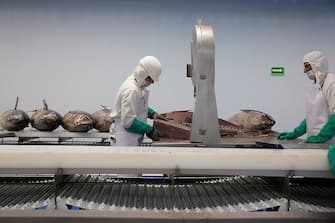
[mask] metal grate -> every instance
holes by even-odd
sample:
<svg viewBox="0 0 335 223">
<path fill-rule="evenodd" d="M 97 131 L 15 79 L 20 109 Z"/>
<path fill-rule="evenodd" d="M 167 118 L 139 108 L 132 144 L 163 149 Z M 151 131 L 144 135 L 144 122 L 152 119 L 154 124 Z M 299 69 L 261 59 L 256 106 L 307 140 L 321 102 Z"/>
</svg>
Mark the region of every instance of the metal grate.
<svg viewBox="0 0 335 223">
<path fill-rule="evenodd" d="M 277 190 L 269 181 L 259 177 L 245 177 L 239 176 L 214 179 L 191 179 L 177 182 L 177 184 L 165 183 L 161 180 L 154 181 L 141 178 L 116 178 L 110 175 L 72 175 L 64 179 L 64 183 L 58 188 L 56 198 L 55 181 L 32 180 L 9 182 L 0 184 L 0 206 L 1 210 L 12 209 L 36 209 L 47 205 L 49 209 L 55 208 L 66 209 L 76 207 L 77 209 L 112 210 L 134 211 L 132 210 L 174 212 L 240 212 L 263 211 L 287 211 L 287 196 Z M 335 199 L 334 184 L 325 186 L 307 185 L 293 185 L 291 192 L 291 211 L 335 212 Z"/>
</svg>

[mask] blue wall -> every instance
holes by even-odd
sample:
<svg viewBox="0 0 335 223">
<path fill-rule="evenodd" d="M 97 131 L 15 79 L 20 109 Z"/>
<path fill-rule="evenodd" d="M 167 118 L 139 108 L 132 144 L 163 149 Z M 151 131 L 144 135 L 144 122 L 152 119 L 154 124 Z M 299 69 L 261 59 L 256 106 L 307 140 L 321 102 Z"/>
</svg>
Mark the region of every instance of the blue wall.
<svg viewBox="0 0 335 223">
<path fill-rule="evenodd" d="M 202 19 L 202 23 L 212 25 L 215 33 L 216 55 L 216 92 L 219 116 L 226 119 L 241 109 L 257 109 L 271 114 L 277 121 L 274 129 L 280 131 L 293 128 L 304 118 L 304 107 L 303 96 L 304 88 L 311 83 L 303 73 L 302 56 L 310 50 L 322 50 L 328 58 L 331 72 L 335 70 L 335 1 L 270 0 L 192 1 L 111 0 L 79 1 L 41 1 L 4 1 L 0 0 L 0 75 L 1 79 L 0 96 L 0 112 L 12 108 L 15 102 L 15 97 L 20 96 L 20 109 L 33 110 L 42 106 L 42 99 L 46 99 L 50 107 L 64 114 L 69 110 L 78 109 L 94 112 L 101 104 L 113 106 L 116 92 L 119 86 L 132 71 L 138 60 L 144 55 L 154 55 L 161 60 L 163 67 L 163 74 L 160 82 L 150 87 L 151 92 L 150 105 L 160 112 L 193 108 L 193 88 L 191 80 L 186 78 L 186 64 L 190 62 L 189 42 L 191 38 L 192 30 L 198 19 Z M 284 77 L 271 77 L 270 72 L 271 66 L 283 66 L 286 72 Z"/>
</svg>

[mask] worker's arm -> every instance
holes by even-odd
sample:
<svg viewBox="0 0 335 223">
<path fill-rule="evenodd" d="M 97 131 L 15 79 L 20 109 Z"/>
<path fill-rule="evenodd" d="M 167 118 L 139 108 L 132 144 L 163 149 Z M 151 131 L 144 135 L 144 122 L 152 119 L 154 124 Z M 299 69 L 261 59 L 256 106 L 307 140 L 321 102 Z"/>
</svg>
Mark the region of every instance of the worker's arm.
<svg viewBox="0 0 335 223">
<path fill-rule="evenodd" d="M 277 137 L 277 139 L 281 140 L 286 139 L 294 139 L 299 137 L 305 134 L 306 132 L 306 119 L 305 119 L 291 132 L 286 132 L 280 133 Z"/>
<path fill-rule="evenodd" d="M 331 144 L 328 148 L 328 152 L 327 155 L 330 169 L 334 177 L 335 177 L 335 144 Z"/>
<path fill-rule="evenodd" d="M 128 131 L 133 133 L 142 134 L 148 134 L 152 132 L 154 128 L 144 122 L 140 121 L 136 116 L 137 110 L 137 106 L 139 99 L 136 90 L 131 89 L 127 89 L 129 90 L 123 92 L 123 94 L 121 104 L 121 119 L 123 127 Z"/>
<path fill-rule="evenodd" d="M 127 131 L 140 134 L 145 134 L 151 139 L 155 141 L 159 141 L 159 135 L 160 137 L 159 131 L 154 128 L 151 126 L 141 121 L 136 118 L 135 118 L 133 122 L 130 127 L 126 129 Z"/>
<path fill-rule="evenodd" d="M 131 127 L 126 128 L 126 130 L 133 133 L 144 134 L 148 134 L 152 132 L 153 131 L 153 127 L 141 121 L 136 118 L 135 118 L 130 126 Z"/>
<path fill-rule="evenodd" d="M 166 119 L 163 115 L 161 115 L 154 110 L 152 108 L 148 107 L 148 118 L 153 119 L 160 119 L 166 121 L 168 121 L 167 117 Z"/>
<path fill-rule="evenodd" d="M 148 114 L 148 118 L 153 119 L 154 119 L 154 114 L 156 113 L 155 110 L 150 107 L 148 107 L 148 113 L 147 111 Z"/>
<path fill-rule="evenodd" d="M 323 127 L 318 135 L 308 137 L 305 141 L 307 143 L 323 143 L 329 141 L 335 134 L 335 81 L 332 79 L 327 80 L 329 79 L 328 78 L 328 76 L 323 86 L 322 90 L 326 98 L 329 109 L 329 112 L 332 114 L 325 125 Z M 330 78 L 332 78 L 332 76 L 329 77 Z"/>
</svg>

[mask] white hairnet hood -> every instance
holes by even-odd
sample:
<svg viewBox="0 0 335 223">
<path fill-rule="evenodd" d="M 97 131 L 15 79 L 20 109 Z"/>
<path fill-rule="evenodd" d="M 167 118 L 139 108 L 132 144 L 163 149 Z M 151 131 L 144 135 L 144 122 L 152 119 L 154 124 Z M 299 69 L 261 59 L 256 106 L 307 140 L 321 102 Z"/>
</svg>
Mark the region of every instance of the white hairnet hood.
<svg viewBox="0 0 335 223">
<path fill-rule="evenodd" d="M 159 76 L 161 75 L 162 67 L 160 62 L 156 57 L 150 56 L 146 56 L 141 59 L 135 68 L 134 73 L 134 75 L 135 79 L 139 85 L 140 86 L 142 86 L 144 83 L 145 77 L 146 79 L 149 75 L 154 81 L 154 82 L 158 82 L 159 80 Z"/>
<path fill-rule="evenodd" d="M 303 61 L 304 63 L 307 62 L 311 65 L 312 69 L 315 74 L 316 78 L 316 82 L 322 85 L 324 81 L 327 76 L 328 72 L 328 63 L 327 59 L 323 54 L 321 51 L 313 51 L 308 53 L 304 56 Z"/>
</svg>

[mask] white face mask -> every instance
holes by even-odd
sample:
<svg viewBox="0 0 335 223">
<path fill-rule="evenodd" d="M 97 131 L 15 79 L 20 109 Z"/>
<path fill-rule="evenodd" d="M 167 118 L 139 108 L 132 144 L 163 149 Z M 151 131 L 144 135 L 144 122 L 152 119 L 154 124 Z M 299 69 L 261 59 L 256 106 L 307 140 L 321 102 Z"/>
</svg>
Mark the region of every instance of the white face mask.
<svg viewBox="0 0 335 223">
<path fill-rule="evenodd" d="M 145 88 L 151 85 L 151 82 L 146 80 L 144 80 L 142 85 L 139 87 L 144 88 Z"/>
<path fill-rule="evenodd" d="M 316 77 L 313 71 L 311 70 L 310 70 L 307 72 L 306 73 L 309 79 L 314 80 L 315 80 Z"/>
<path fill-rule="evenodd" d="M 144 82 L 144 87 L 147 87 L 151 85 L 151 82 L 146 80 Z"/>
</svg>

